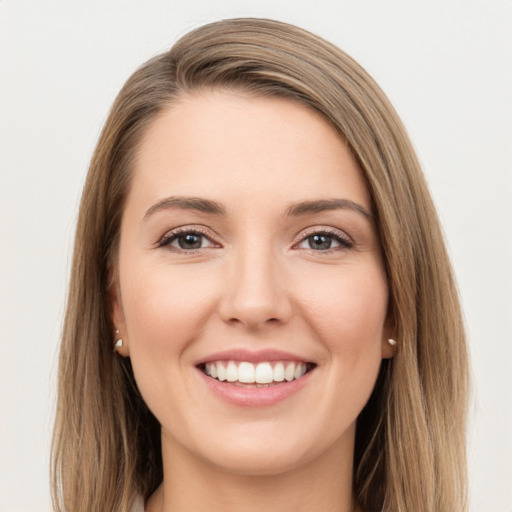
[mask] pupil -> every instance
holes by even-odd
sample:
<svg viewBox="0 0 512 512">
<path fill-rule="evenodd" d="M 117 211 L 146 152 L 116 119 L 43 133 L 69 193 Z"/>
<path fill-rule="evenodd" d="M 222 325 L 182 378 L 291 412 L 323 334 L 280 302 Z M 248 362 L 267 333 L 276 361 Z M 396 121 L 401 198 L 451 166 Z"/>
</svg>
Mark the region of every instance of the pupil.
<svg viewBox="0 0 512 512">
<path fill-rule="evenodd" d="M 187 249 L 196 249 L 201 248 L 202 243 L 201 236 L 193 234 L 187 234 L 180 237 L 178 241 L 180 248 Z"/>
<path fill-rule="evenodd" d="M 325 250 L 329 249 L 331 247 L 331 243 L 332 241 L 330 237 L 325 235 L 317 235 L 319 234 L 309 237 L 309 239 L 310 247 L 314 249 Z"/>
</svg>

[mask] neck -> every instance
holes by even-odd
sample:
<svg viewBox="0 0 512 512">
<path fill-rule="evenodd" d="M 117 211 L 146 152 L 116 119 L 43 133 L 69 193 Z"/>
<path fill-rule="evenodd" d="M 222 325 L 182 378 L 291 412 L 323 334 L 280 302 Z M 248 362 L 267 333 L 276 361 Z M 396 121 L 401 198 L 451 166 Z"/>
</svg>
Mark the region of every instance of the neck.
<svg viewBox="0 0 512 512">
<path fill-rule="evenodd" d="M 248 512 L 258 511 L 275 512 L 290 510 L 297 512 L 357 512 L 353 502 L 352 489 L 353 441 L 348 452 L 345 446 L 334 446 L 327 452 L 300 466 L 274 474 L 260 475 L 250 475 L 227 471 L 199 459 L 178 444 L 171 443 L 163 436 L 164 481 L 146 504 L 146 512 L 190 512 L 204 509 L 206 505 L 209 512 L 233 512 L 241 510 Z M 347 444 L 345 440 L 341 440 L 339 444 Z"/>
</svg>

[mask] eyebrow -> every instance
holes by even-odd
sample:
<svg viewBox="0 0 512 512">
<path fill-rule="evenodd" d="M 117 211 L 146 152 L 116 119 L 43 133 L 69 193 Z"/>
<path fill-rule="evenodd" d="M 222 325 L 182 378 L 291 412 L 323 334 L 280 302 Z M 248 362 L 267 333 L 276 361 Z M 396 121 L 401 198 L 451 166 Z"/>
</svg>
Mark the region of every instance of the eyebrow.
<svg viewBox="0 0 512 512">
<path fill-rule="evenodd" d="M 327 199 L 304 201 L 294 203 L 288 207 L 285 213 L 286 216 L 298 216 L 323 212 L 333 210 L 348 209 L 357 213 L 369 220 L 373 220 L 373 216 L 361 205 L 351 200 L 339 198 Z M 162 210 L 176 208 L 199 211 L 199 212 L 222 216 L 226 216 L 226 211 L 223 205 L 217 202 L 208 199 L 196 197 L 172 196 L 161 200 L 149 208 L 144 217 L 145 219 L 150 216 Z"/>
<path fill-rule="evenodd" d="M 167 209 L 176 208 L 191 210 L 195 210 L 200 212 L 217 215 L 225 216 L 226 212 L 224 207 L 221 204 L 211 200 L 195 197 L 187 197 L 173 196 L 161 200 L 148 209 L 144 217 L 145 219 L 159 211 Z"/>
<path fill-rule="evenodd" d="M 293 203 L 286 211 L 286 215 L 291 216 L 298 216 L 323 212 L 326 211 L 342 209 L 347 209 L 362 215 L 368 220 L 372 220 L 373 216 L 369 211 L 359 204 L 351 200 L 339 198 L 332 199 L 327 199 L 307 201 Z"/>
</svg>

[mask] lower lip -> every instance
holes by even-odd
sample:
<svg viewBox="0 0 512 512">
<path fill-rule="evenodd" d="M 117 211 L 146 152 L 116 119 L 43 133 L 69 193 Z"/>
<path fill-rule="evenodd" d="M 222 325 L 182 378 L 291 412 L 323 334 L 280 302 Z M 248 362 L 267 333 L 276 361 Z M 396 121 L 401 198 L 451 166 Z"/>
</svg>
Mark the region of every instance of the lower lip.
<svg viewBox="0 0 512 512">
<path fill-rule="evenodd" d="M 199 369 L 197 369 L 205 383 L 214 394 L 223 400 L 236 406 L 251 408 L 272 406 L 282 401 L 300 391 L 308 382 L 314 370 L 311 370 L 298 379 L 289 382 L 285 382 L 266 387 L 244 387 L 232 384 L 225 381 L 222 382 L 206 375 Z"/>
</svg>

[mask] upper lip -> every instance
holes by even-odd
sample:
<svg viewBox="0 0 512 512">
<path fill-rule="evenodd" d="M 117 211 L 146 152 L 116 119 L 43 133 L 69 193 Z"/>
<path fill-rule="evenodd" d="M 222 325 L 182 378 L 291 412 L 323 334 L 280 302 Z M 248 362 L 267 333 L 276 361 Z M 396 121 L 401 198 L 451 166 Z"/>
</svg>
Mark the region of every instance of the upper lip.
<svg viewBox="0 0 512 512">
<path fill-rule="evenodd" d="M 290 352 L 279 350 L 270 349 L 255 351 L 244 349 L 233 349 L 214 353 L 213 353 L 199 360 L 195 364 L 195 366 L 216 361 L 228 361 L 228 360 L 249 362 L 253 363 L 279 361 L 291 361 L 312 363 L 309 359 Z"/>
</svg>

